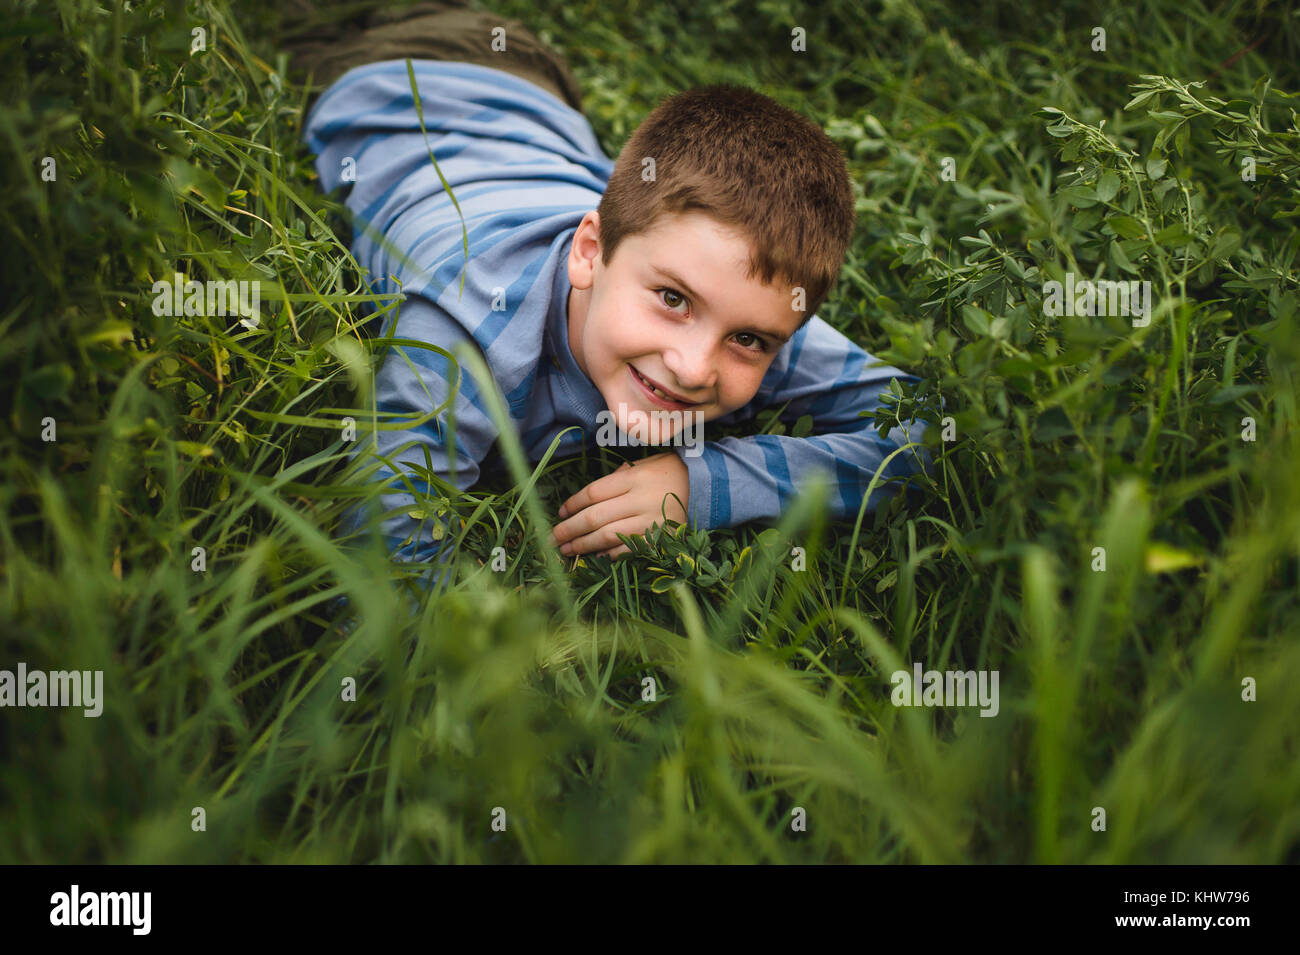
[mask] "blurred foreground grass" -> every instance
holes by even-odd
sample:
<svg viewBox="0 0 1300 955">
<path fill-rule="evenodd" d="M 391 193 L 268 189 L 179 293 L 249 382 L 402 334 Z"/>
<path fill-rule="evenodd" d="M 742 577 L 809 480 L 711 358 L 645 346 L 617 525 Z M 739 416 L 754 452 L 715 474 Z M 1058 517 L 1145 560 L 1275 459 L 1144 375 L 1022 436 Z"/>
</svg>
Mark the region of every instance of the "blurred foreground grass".
<svg viewBox="0 0 1300 955">
<path fill-rule="evenodd" d="M 649 862 L 1276 862 L 1300 860 L 1299 449 L 1297 431 L 1298 21 L 1282 3 L 998 6 L 955 13 L 936 3 L 821 3 L 793 15 L 774 2 L 658 5 L 630 14 L 590 1 L 539 14 L 521 0 L 490 8 L 523 19 L 570 58 L 585 93 L 584 108 L 610 156 L 662 95 L 708 81 L 747 82 L 817 119 L 843 145 L 860 192 L 858 237 L 824 317 L 884 359 L 925 378 L 883 413 L 927 416 L 936 474 L 857 526 L 828 525 L 815 487 L 776 528 L 656 536 L 649 556 L 563 568 L 534 547 L 540 515 L 601 472 L 600 461 L 552 460 L 523 502 L 515 472 L 449 503 L 467 519 L 458 584 L 409 610 L 409 569 L 330 539 L 340 512 L 368 488 L 347 466 L 340 420 L 371 415 L 368 307 L 336 205 L 316 191 L 310 158 L 297 141 L 306 91 L 287 82 L 266 9 L 253 3 L 8 3 L 0 39 L 7 96 L 0 113 L 6 256 L 1 259 L 0 668 L 103 669 L 106 701 L 99 719 L 60 709 L 0 710 L 0 862 Z M 262 281 L 262 323 L 152 314 L 152 283 L 174 274 Z M 1044 315 L 1044 283 L 1066 273 L 1152 282 L 1152 322 Z M 916 661 L 928 669 L 999 670 L 1000 712 L 892 706 L 889 674 Z M 362 622 L 348 634 L 323 608 L 347 593 Z M 511 556 L 506 574 L 479 564 L 500 544 Z M 793 26 L 807 29 L 807 53 L 789 51 Z M 1107 29 L 1107 50 L 1093 50 L 1092 24 Z"/>
</svg>

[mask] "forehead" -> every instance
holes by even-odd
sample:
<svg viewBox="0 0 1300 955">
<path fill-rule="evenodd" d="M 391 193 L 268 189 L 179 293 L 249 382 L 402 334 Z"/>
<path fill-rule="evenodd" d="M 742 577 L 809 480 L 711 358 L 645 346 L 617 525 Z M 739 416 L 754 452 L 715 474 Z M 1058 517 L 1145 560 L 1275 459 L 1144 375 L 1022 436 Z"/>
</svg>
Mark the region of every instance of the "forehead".
<svg viewBox="0 0 1300 955">
<path fill-rule="evenodd" d="M 753 249 L 749 238 L 740 230 L 699 211 L 663 215 L 646 231 L 638 235 L 644 251 L 685 266 L 692 261 L 700 261 L 701 256 L 713 266 L 726 266 L 728 272 L 745 272 Z"/>
</svg>

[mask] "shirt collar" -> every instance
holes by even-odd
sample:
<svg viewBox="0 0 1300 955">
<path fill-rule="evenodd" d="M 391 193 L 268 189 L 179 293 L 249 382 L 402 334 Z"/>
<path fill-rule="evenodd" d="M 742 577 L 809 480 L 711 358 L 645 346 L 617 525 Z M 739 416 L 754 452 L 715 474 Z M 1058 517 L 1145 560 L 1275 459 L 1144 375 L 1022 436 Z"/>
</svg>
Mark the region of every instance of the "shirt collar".
<svg viewBox="0 0 1300 955">
<path fill-rule="evenodd" d="M 567 254 L 572 237 L 577 232 L 575 227 L 560 235 L 560 252 L 556 257 L 556 271 L 552 284 L 552 296 L 547 323 L 547 333 L 551 353 L 558 358 L 561 374 L 561 383 L 583 420 L 595 422 L 599 413 L 605 409 L 604 397 L 577 364 L 570 347 L 568 321 L 568 301 L 572 285 L 567 273 Z"/>
</svg>

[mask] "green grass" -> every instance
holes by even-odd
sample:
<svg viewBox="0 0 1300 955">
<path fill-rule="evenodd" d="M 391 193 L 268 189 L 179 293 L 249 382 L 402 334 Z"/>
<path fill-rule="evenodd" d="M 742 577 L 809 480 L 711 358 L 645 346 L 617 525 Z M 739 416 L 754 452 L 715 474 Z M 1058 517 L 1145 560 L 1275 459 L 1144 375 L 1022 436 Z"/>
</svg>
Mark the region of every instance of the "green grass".
<svg viewBox="0 0 1300 955">
<path fill-rule="evenodd" d="M 0 667 L 103 669 L 104 715 L 53 709 L 0 710 L 0 862 L 906 862 L 1273 863 L 1300 859 L 1300 479 L 1297 419 L 1300 21 L 1283 3 L 988 6 L 955 14 L 936 2 L 812 5 L 791 20 L 783 3 L 651 5 L 632 14 L 589 1 L 538 14 L 523 0 L 483 6 L 523 20 L 570 59 L 598 138 L 610 156 L 663 95 L 712 80 L 748 83 L 817 119 L 844 148 L 859 193 L 859 228 L 838 287 L 820 314 L 874 354 L 923 378 L 880 414 L 926 417 L 935 473 L 860 523 L 829 524 L 815 488 L 774 527 L 651 535 L 634 559 L 565 562 L 537 546 L 559 501 L 615 463 L 581 457 L 526 466 L 516 444 L 498 474 L 447 504 L 463 518 L 456 585 L 429 596 L 381 552 L 332 538 L 340 513 L 374 490 L 349 464 L 339 422 L 372 414 L 372 319 L 339 206 L 320 193 L 299 134 L 307 90 L 290 83 L 264 4 L 9 4 L 0 38 L 4 257 L 0 257 L 0 468 Z M 173 274 L 262 281 L 262 324 L 152 314 L 151 283 Z M 1043 285 L 1067 272 L 1152 282 L 1152 322 L 1044 315 Z M 892 706 L 889 674 L 916 661 L 931 669 L 998 669 L 1001 712 Z M 348 594 L 361 622 L 348 632 L 324 608 Z M 807 29 L 808 53 L 789 52 L 794 25 Z M 766 415 L 759 427 L 788 434 L 800 425 Z M 190 55 L 194 26 L 208 29 L 208 50 Z M 497 545 L 509 554 L 505 574 L 485 565 Z M 1090 49 L 1092 26 L 1107 28 L 1107 52 Z M 1256 181 L 1242 181 L 1242 158 L 1257 159 Z M 791 831 L 793 808 L 807 811 L 807 831 Z"/>
</svg>

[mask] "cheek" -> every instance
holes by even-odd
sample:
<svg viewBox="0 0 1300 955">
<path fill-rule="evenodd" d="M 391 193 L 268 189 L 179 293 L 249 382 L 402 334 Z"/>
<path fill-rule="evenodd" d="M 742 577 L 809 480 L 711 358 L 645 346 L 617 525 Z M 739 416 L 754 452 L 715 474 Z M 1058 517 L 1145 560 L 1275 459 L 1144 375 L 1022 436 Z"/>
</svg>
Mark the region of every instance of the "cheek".
<svg viewBox="0 0 1300 955">
<path fill-rule="evenodd" d="M 729 388 L 729 397 L 735 401 L 735 407 L 740 407 L 746 404 L 754 398 L 770 365 L 770 362 L 761 366 L 751 367 L 743 373 L 737 373 L 734 377 L 735 384 Z"/>
<path fill-rule="evenodd" d="M 633 360 L 658 351 L 663 343 L 661 332 L 656 326 L 654 314 L 633 298 L 609 303 L 611 307 L 602 321 L 601 332 L 605 352 L 612 360 L 619 361 Z"/>
</svg>

